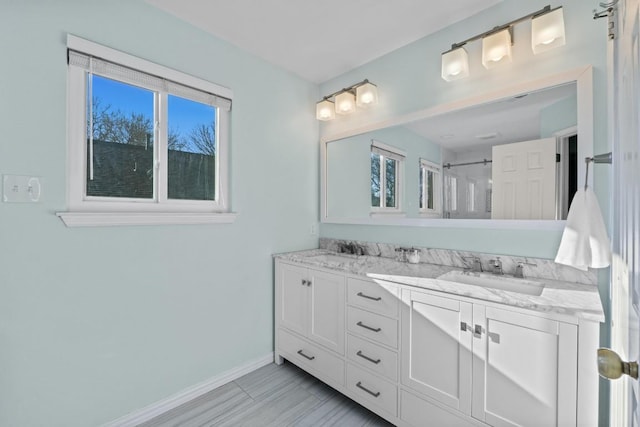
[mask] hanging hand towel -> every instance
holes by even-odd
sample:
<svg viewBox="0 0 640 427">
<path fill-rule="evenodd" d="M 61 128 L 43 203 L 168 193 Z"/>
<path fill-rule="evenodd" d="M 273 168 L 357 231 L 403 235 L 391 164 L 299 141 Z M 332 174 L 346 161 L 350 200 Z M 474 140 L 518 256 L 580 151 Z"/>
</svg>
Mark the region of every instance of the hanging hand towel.
<svg viewBox="0 0 640 427">
<path fill-rule="evenodd" d="M 599 205 L 595 193 L 589 188 L 581 189 L 576 192 L 571 205 L 555 262 L 571 266 L 585 271 L 589 268 L 603 268 L 610 265 L 611 255 L 610 242 L 606 230 Z"/>
</svg>

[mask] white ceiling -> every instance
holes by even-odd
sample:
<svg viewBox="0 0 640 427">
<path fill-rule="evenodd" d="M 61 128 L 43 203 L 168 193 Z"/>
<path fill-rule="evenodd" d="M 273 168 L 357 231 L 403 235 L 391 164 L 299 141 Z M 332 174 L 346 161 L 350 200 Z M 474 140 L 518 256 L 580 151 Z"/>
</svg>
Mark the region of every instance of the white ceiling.
<svg viewBox="0 0 640 427">
<path fill-rule="evenodd" d="M 432 141 L 454 152 L 459 152 L 513 142 L 532 140 L 540 138 L 542 109 L 572 96 L 576 96 L 577 88 L 575 82 L 521 95 L 494 102 L 452 112 L 407 124 L 406 127 Z"/>
<path fill-rule="evenodd" d="M 440 2 L 421 0 L 226 0 L 145 0 L 151 4 L 238 47 L 315 83 L 321 83 L 452 24 L 473 15 L 502 1 L 498 0 L 450 0 Z M 442 45 L 442 51 L 446 50 L 450 46 Z"/>
</svg>

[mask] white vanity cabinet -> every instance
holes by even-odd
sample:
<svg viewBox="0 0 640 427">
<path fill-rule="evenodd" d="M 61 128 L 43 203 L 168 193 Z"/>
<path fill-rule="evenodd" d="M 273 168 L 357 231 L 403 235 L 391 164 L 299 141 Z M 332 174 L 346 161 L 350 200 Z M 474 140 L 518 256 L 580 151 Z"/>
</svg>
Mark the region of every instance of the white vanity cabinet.
<svg viewBox="0 0 640 427">
<path fill-rule="evenodd" d="M 490 425 L 501 426 L 525 426 L 529 425 L 568 426 L 577 424 L 578 329 L 576 325 L 476 302 L 444 297 L 417 290 L 402 289 L 402 383 L 422 395 Z M 411 396 L 401 402 L 403 410 L 400 418 L 413 419 L 422 408 L 422 401 Z"/>
<path fill-rule="evenodd" d="M 442 426 L 596 426 L 598 421 L 598 381 L 595 351 L 598 347 L 599 321 L 587 311 L 567 313 L 555 309 L 555 299 L 541 300 L 544 304 L 540 310 L 524 309 L 516 306 L 428 288 L 441 286 L 441 282 L 425 280 L 420 287 L 413 278 L 397 277 L 410 283 L 374 279 L 325 267 L 306 267 L 304 263 L 275 258 L 275 352 L 277 364 L 285 358 L 394 424 L 403 427 Z"/>
<path fill-rule="evenodd" d="M 288 329 L 322 346 L 339 354 L 344 354 L 345 275 L 331 273 L 284 263 L 278 262 L 276 268 L 277 291 L 276 309 L 279 327 Z"/>
<path fill-rule="evenodd" d="M 336 274 L 277 261 L 275 269 L 275 314 L 276 362 L 285 357 L 335 388 L 342 386 L 345 380 L 345 365 L 343 356 L 345 347 L 345 278 L 343 274 Z"/>
</svg>

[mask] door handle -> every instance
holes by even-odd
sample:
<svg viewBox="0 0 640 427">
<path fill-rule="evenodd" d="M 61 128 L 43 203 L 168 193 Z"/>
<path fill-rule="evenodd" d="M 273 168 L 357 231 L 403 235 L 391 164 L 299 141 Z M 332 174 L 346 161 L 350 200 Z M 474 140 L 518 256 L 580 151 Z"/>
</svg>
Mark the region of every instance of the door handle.
<svg viewBox="0 0 640 427">
<path fill-rule="evenodd" d="M 638 363 L 634 361 L 628 362 L 622 361 L 619 355 L 611 349 L 605 348 L 599 348 L 597 351 L 597 360 L 599 375 L 608 379 L 617 379 L 624 375 L 628 375 L 637 380 L 638 378 Z"/>
</svg>

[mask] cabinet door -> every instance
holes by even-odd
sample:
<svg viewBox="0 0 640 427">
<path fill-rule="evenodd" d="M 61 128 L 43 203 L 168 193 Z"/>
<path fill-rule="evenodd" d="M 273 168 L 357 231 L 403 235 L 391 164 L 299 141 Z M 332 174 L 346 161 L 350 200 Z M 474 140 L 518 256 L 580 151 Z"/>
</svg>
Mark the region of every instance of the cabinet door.
<svg viewBox="0 0 640 427">
<path fill-rule="evenodd" d="M 473 417 L 495 426 L 541 426 L 576 425 L 577 371 L 577 326 L 542 318 L 474 304 L 474 323 L 482 327 L 482 333 L 474 336 L 473 350 L 474 354 L 473 377 Z"/>
<path fill-rule="evenodd" d="M 467 415 L 471 415 L 471 376 L 472 356 L 471 352 L 472 330 L 471 332 L 472 304 L 451 299 L 439 297 L 417 291 L 404 289 L 402 293 L 402 383 L 423 394 L 458 410 Z"/>
<path fill-rule="evenodd" d="M 344 354 L 345 327 L 345 278 L 341 275 L 309 270 L 311 284 L 309 288 L 310 310 L 308 337 L 318 343 L 331 350 Z"/>
<path fill-rule="evenodd" d="M 279 326 L 285 327 L 302 335 L 307 335 L 308 299 L 307 269 L 286 264 L 278 263 L 276 271 L 276 280 L 278 281 L 279 293 Z"/>
</svg>

